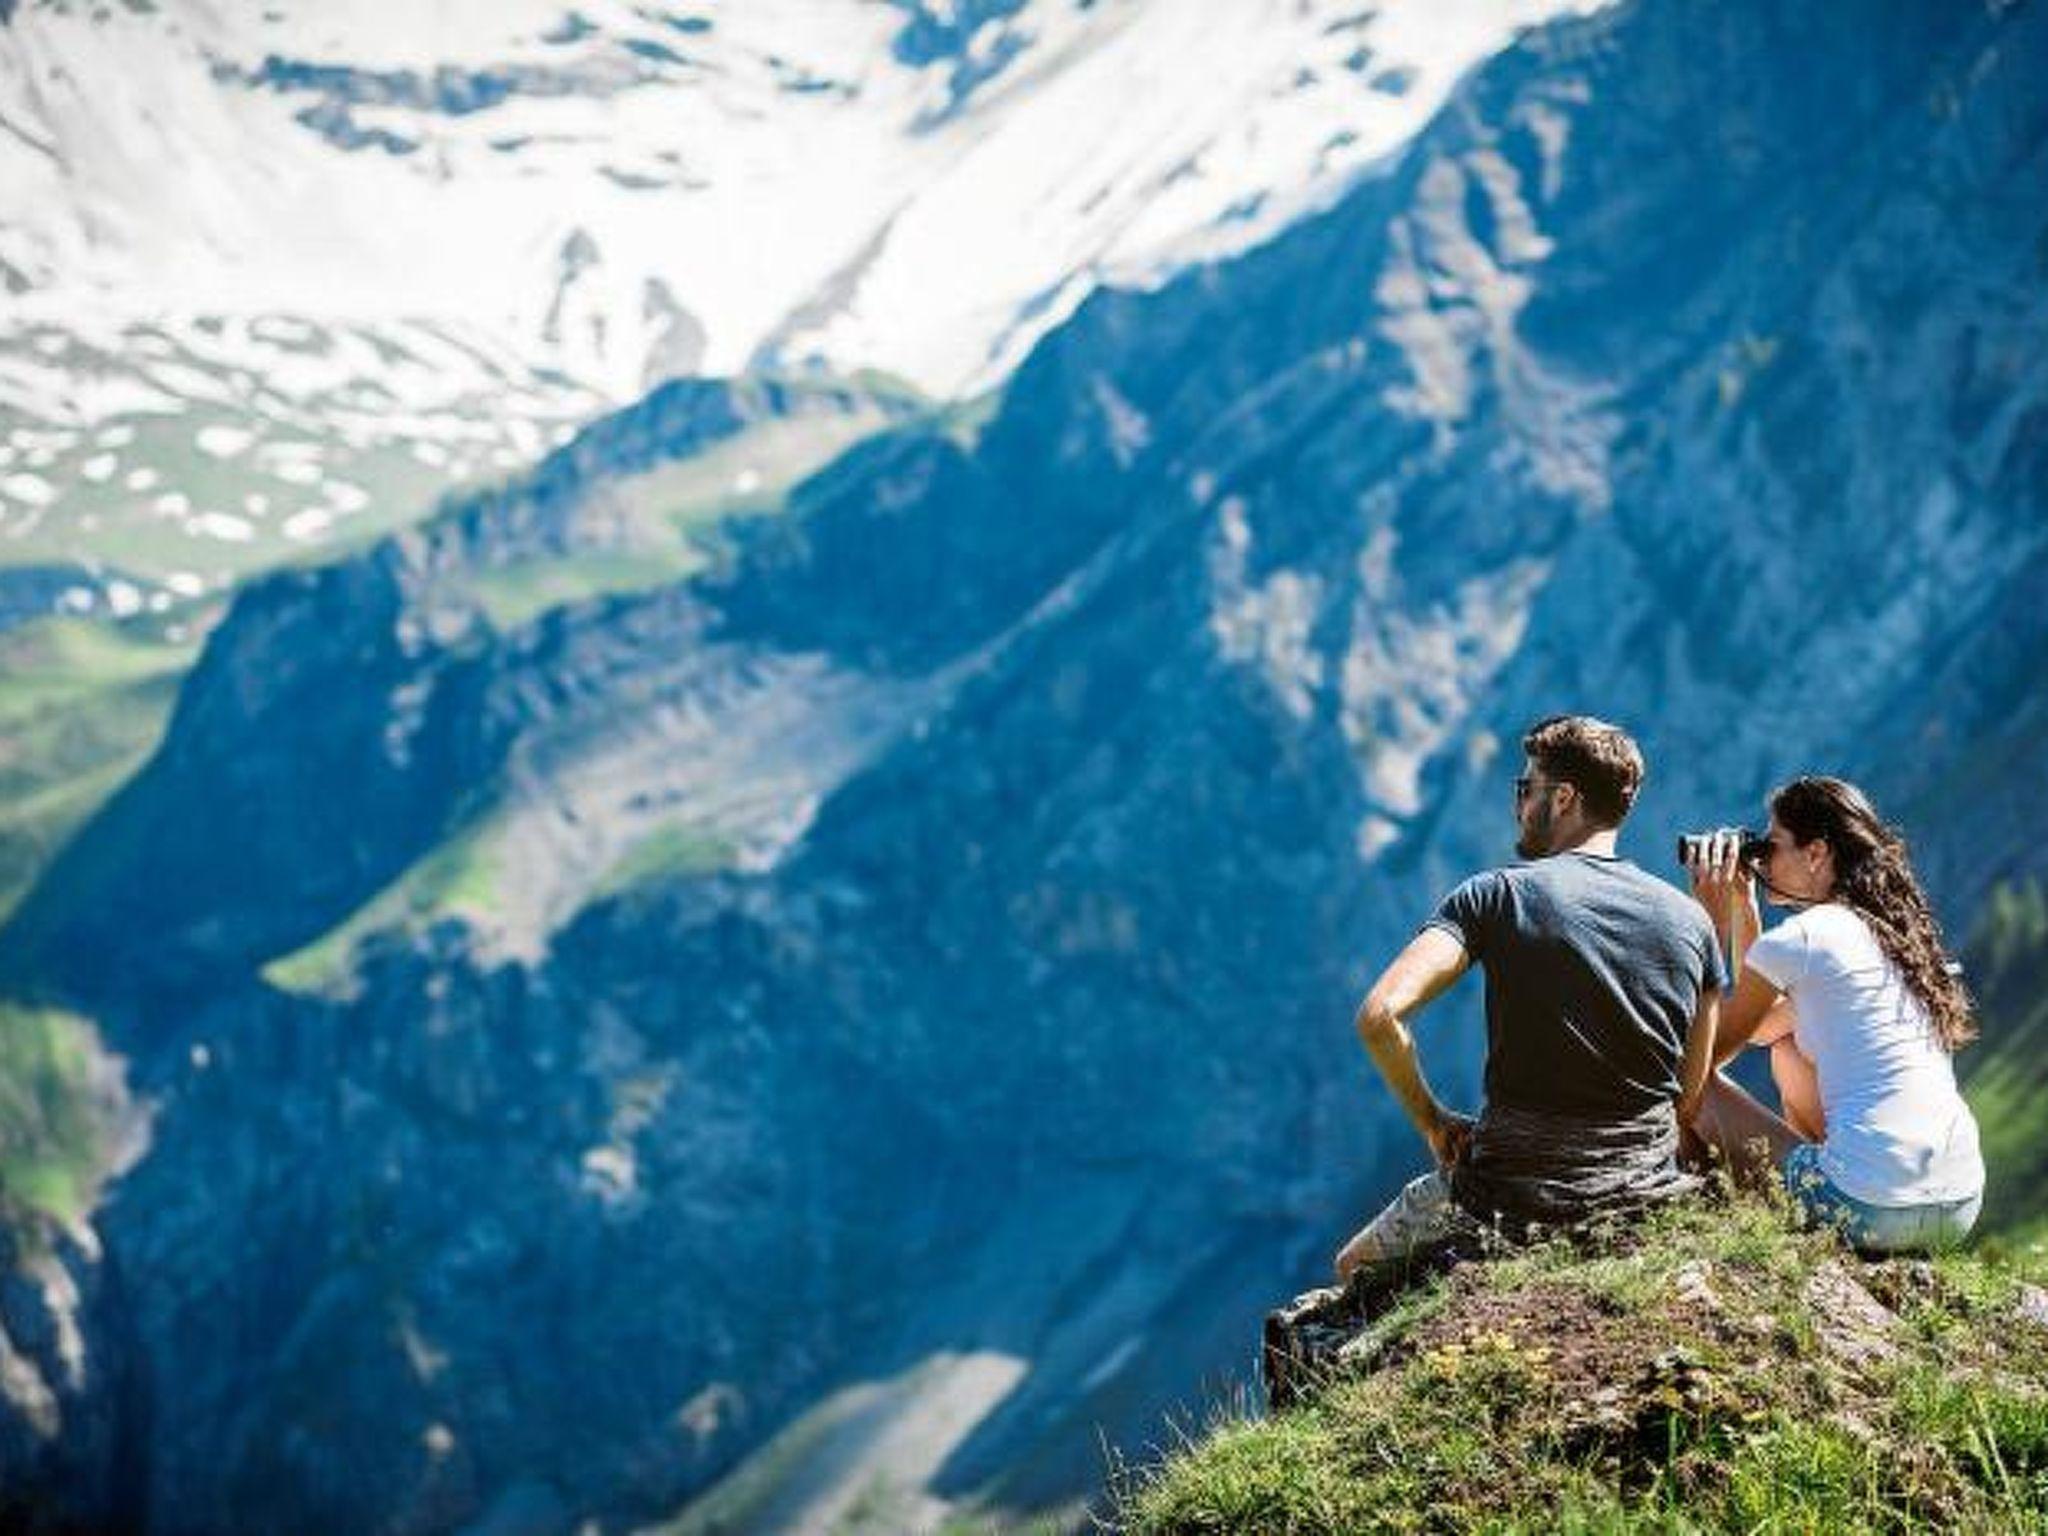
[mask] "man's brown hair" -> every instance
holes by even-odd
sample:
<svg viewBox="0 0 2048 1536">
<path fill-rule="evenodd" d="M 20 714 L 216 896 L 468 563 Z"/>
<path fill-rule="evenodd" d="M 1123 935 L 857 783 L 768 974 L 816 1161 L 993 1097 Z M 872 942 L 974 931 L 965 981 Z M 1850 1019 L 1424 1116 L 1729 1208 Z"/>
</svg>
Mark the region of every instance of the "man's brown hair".
<svg viewBox="0 0 2048 1536">
<path fill-rule="evenodd" d="M 1618 826 L 1627 816 L 1646 773 L 1643 755 L 1633 739 L 1620 727 L 1592 717 L 1559 715 L 1546 718 L 1530 728 L 1522 740 L 1523 752 L 1547 779 L 1572 785 L 1580 794 L 1591 817 L 1605 826 Z"/>
</svg>

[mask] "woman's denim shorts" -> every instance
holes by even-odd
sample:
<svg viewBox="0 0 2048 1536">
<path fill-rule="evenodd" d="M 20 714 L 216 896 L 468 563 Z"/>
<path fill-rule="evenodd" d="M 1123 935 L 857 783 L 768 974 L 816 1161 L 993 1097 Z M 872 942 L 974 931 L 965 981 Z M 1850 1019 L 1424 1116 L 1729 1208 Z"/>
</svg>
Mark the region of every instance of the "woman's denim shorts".
<svg viewBox="0 0 2048 1536">
<path fill-rule="evenodd" d="M 1981 1209 L 1982 1193 L 1956 1201 L 1898 1206 L 1877 1206 L 1854 1198 L 1835 1185 L 1819 1167 L 1820 1146 L 1807 1142 L 1791 1149 L 1782 1163 L 1785 1186 L 1811 1226 L 1836 1226 L 1856 1249 L 1876 1252 L 1931 1251 L 1958 1245 L 1972 1229 Z"/>
</svg>

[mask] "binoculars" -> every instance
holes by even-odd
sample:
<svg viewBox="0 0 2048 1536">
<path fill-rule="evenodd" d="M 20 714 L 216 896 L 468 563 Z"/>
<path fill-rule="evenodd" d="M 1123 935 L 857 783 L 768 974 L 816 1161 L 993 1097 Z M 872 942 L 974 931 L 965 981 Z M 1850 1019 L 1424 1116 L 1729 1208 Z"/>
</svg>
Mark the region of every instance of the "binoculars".
<svg viewBox="0 0 2048 1536">
<path fill-rule="evenodd" d="M 1738 839 L 1738 867 L 1749 868 L 1761 862 L 1770 852 L 1770 842 L 1765 834 L 1745 827 L 1714 832 L 1682 834 L 1677 838 L 1677 858 L 1681 864 L 1690 866 L 1706 859 L 1710 842 L 1717 837 L 1732 835 Z"/>
</svg>

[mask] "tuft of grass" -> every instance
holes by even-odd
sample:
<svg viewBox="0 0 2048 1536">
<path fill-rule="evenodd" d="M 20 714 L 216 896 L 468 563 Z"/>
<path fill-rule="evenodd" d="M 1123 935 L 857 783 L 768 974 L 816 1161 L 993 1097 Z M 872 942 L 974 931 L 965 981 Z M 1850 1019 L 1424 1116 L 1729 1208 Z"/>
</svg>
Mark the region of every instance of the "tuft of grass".
<svg viewBox="0 0 2048 1536">
<path fill-rule="evenodd" d="M 1831 1234 L 1799 1231 L 1781 1199 L 1724 1196 L 1661 1213 L 1628 1231 L 1540 1244 L 1488 1263 L 1465 1265 L 1375 1325 L 1384 1338 L 1305 1407 L 1267 1419 L 1230 1411 L 1148 1467 L 1112 1470 L 1110 1528 L 1148 1536 L 1224 1531 L 1755 1532 L 2048 1528 L 2048 1328 L 2021 1317 L 2022 1272 L 1998 1256 L 1965 1252 L 1928 1260 L 1858 1261 Z M 1840 1266 L 1890 1311 L 1875 1349 L 1843 1345 L 1840 1317 L 1816 1315 L 1812 1280 L 1826 1266 Z"/>
<path fill-rule="evenodd" d="M 1271 1420 L 1248 1420 L 1217 1426 L 1206 1440 L 1183 1455 L 1172 1478 L 1158 1478 L 1141 1486 L 1127 1507 L 1132 1529 L 1206 1533 L 1363 1528 L 1386 1509 L 1393 1479 L 1354 1475 L 1339 1428 L 1338 1410 L 1317 1407 Z"/>
</svg>

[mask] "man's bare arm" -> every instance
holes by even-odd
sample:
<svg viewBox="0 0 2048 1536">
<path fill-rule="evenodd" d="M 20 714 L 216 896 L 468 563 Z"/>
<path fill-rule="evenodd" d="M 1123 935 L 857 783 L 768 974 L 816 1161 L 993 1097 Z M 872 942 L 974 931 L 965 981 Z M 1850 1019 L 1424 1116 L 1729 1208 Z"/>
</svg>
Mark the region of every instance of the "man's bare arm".
<svg viewBox="0 0 2048 1536">
<path fill-rule="evenodd" d="M 1685 1041 L 1680 1072 L 1681 1092 L 1676 1112 L 1681 1124 L 1688 1124 L 1697 1113 L 1716 1062 L 1715 1042 L 1719 1024 L 1721 996 L 1717 988 L 1702 991 Z"/>
<path fill-rule="evenodd" d="M 1355 1025 L 1375 1064 L 1441 1165 L 1455 1163 L 1469 1134 L 1469 1122 L 1449 1112 L 1433 1094 L 1422 1073 L 1407 1019 L 1445 991 L 1469 967 L 1469 957 L 1460 942 L 1440 928 L 1430 927 L 1420 932 L 1375 981 L 1356 1017 Z"/>
</svg>

